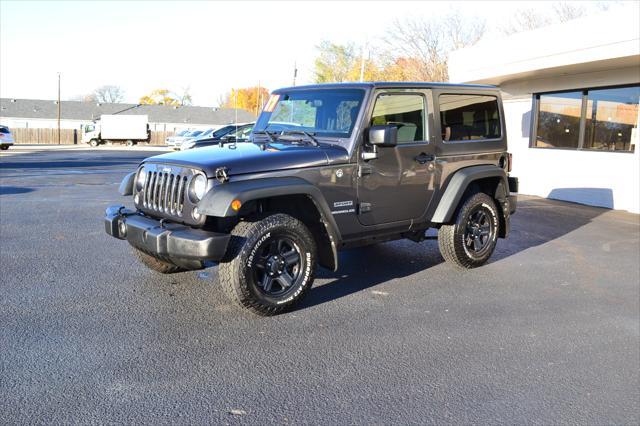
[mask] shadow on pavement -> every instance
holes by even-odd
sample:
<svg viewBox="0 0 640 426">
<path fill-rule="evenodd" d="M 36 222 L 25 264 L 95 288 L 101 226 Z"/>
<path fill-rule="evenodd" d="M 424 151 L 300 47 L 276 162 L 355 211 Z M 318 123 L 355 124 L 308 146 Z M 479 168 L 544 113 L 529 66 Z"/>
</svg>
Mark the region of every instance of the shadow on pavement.
<svg viewBox="0 0 640 426">
<path fill-rule="evenodd" d="M 323 269 L 319 270 L 317 278 L 334 279 L 332 282 L 312 288 L 308 296 L 299 308 L 302 309 L 334 300 L 370 288 L 387 281 L 408 276 L 430 268 L 444 262 L 438 251 L 437 242 L 432 240 L 417 244 L 407 241 L 381 244 L 364 248 L 347 250 L 339 254 L 340 270 L 334 273 Z M 496 250 L 489 263 L 497 262 L 523 251 L 561 237 L 589 223 L 596 217 L 608 211 L 607 209 L 587 206 L 552 200 L 535 198 L 520 198 L 517 211 L 512 218 L 511 235 L 506 239 L 500 239 Z"/>
<path fill-rule="evenodd" d="M 4 186 L 0 186 L 0 195 L 5 195 L 20 194 L 27 193 L 35 191 L 33 188 L 22 187 Z"/>
<path fill-rule="evenodd" d="M 0 169 L 65 169 L 76 168 L 99 167 L 108 167 L 112 166 L 137 164 L 139 161 L 136 159 L 129 158 L 125 160 L 105 158 L 104 160 L 57 160 L 45 162 L 41 161 L 36 161 L 32 162 L 26 161 L 4 161 L 0 162 Z"/>
</svg>

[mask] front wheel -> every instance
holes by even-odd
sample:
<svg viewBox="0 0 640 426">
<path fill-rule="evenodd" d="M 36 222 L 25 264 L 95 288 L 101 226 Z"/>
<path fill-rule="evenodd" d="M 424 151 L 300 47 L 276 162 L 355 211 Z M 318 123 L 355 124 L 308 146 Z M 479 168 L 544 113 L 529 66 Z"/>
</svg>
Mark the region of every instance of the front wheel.
<svg viewBox="0 0 640 426">
<path fill-rule="evenodd" d="M 98 140 L 94 139 L 90 140 L 90 146 L 93 147 L 97 147 L 99 145 Z"/>
<path fill-rule="evenodd" d="M 496 245 L 499 228 L 498 212 L 494 200 L 485 193 L 476 193 L 466 198 L 457 213 L 455 223 L 448 225 L 442 225 L 438 233 L 438 242 L 440 251 L 445 260 L 464 268 L 473 268 L 483 265 L 492 255 Z"/>
<path fill-rule="evenodd" d="M 290 309 L 300 302 L 312 286 L 316 267 L 316 247 L 314 239 L 307 227 L 300 221 L 286 214 L 273 214 L 261 220 L 240 222 L 234 227 L 225 258 L 219 267 L 219 279 L 228 297 L 235 303 L 260 315 L 274 315 Z"/>
<path fill-rule="evenodd" d="M 0 145 L 0 149 L 3 150 L 7 150 L 9 149 L 9 145 L 2 145 L 1 147 Z"/>
</svg>

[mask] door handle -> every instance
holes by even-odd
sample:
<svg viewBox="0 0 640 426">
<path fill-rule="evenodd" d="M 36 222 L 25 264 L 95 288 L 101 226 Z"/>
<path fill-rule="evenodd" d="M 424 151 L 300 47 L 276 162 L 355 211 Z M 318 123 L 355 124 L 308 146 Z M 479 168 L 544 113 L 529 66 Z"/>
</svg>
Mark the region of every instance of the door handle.
<svg viewBox="0 0 640 426">
<path fill-rule="evenodd" d="M 432 161 L 436 158 L 432 155 L 430 155 L 425 153 L 421 153 L 413 159 L 419 163 L 420 164 L 424 164 L 430 161 Z"/>
</svg>

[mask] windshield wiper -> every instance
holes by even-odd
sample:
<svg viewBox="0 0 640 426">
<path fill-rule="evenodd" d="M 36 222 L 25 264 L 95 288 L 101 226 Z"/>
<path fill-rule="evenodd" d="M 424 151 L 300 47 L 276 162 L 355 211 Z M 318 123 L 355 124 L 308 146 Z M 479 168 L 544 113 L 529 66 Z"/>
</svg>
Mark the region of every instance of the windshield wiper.
<svg viewBox="0 0 640 426">
<path fill-rule="evenodd" d="M 276 139 L 273 134 L 268 131 L 264 130 L 255 130 L 257 131 L 253 131 L 254 136 L 255 135 L 258 134 L 262 134 L 267 135 L 271 142 L 275 142 L 276 140 Z"/>
<path fill-rule="evenodd" d="M 296 135 L 294 134 L 304 135 L 310 143 L 314 146 L 319 146 L 319 143 L 317 139 L 310 133 L 303 130 L 285 130 L 282 135 Z"/>
</svg>

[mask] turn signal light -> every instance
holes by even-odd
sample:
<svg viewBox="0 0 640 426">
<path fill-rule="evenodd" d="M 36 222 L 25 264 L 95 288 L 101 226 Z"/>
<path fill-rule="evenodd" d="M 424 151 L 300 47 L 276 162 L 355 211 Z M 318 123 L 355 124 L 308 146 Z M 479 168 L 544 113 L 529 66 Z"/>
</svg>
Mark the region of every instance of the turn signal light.
<svg viewBox="0 0 640 426">
<path fill-rule="evenodd" d="M 236 199 L 234 199 L 231 203 L 231 207 L 234 211 L 238 211 L 241 207 L 241 203 L 240 200 Z"/>
<path fill-rule="evenodd" d="M 509 172 L 509 174 L 512 170 L 512 155 L 510 152 L 508 155 L 508 168 L 507 172 Z"/>
</svg>

